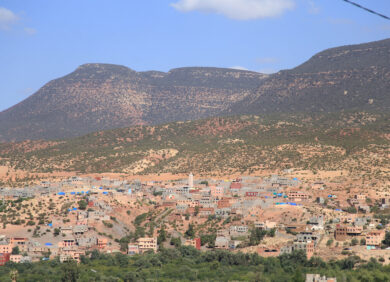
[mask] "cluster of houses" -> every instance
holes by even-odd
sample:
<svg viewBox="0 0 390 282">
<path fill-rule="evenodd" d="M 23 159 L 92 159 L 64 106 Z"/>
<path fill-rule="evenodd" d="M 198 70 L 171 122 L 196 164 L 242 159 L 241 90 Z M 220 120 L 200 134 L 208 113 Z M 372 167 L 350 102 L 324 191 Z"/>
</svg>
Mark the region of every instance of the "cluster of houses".
<svg viewBox="0 0 390 282">
<path fill-rule="evenodd" d="M 320 181 L 305 184 L 296 178 L 290 178 L 274 175 L 262 179 L 258 177 L 242 177 L 231 180 L 211 180 L 195 181 L 191 173 L 188 178 L 178 181 L 149 181 L 145 182 L 112 180 L 103 178 L 88 178 L 72 177 L 59 182 L 43 182 L 38 186 L 20 189 L 0 188 L 0 198 L 20 198 L 43 197 L 54 194 L 58 196 L 85 196 L 88 200 L 88 206 L 86 210 L 69 209 L 69 213 L 75 214 L 76 222 L 72 226 L 64 224 L 62 220 L 53 220 L 50 229 L 58 228 L 61 234 L 54 241 L 43 244 L 27 238 L 3 238 L 0 242 L 0 264 L 9 261 L 21 263 L 44 257 L 48 258 L 59 256 L 61 261 L 72 259 L 78 261 L 86 251 L 95 249 L 107 252 L 118 252 L 120 248 L 105 236 L 97 236 L 94 227 L 98 222 L 109 221 L 115 209 L 106 199 L 118 199 L 124 196 L 131 201 L 146 200 L 153 204 L 155 209 L 171 210 L 163 220 L 181 225 L 190 219 L 204 220 L 218 218 L 225 222 L 224 227 L 217 230 L 214 248 L 234 250 L 241 247 L 243 241 L 247 240 L 253 229 L 274 230 L 276 240 L 271 244 L 257 246 L 257 252 L 264 256 L 275 256 L 291 253 L 298 250 L 305 252 L 309 259 L 316 254 L 323 239 L 333 238 L 338 242 L 348 242 L 354 239 L 364 242 L 366 250 L 380 249 L 386 234 L 385 226 L 379 229 L 381 222 L 373 216 L 371 210 L 374 204 L 383 209 L 390 207 L 390 197 L 372 198 L 368 201 L 368 196 L 363 193 L 351 194 L 349 198 L 343 198 L 343 194 L 331 190 L 331 184 Z M 156 230 L 152 236 L 140 238 L 135 242 L 128 244 L 127 253 L 131 255 L 158 250 Z M 183 239 L 185 244 L 202 250 L 200 238 L 190 239 Z M 306 281 L 336 281 L 313 275 Z M 17 244 L 20 252 L 12 252 Z"/>
</svg>

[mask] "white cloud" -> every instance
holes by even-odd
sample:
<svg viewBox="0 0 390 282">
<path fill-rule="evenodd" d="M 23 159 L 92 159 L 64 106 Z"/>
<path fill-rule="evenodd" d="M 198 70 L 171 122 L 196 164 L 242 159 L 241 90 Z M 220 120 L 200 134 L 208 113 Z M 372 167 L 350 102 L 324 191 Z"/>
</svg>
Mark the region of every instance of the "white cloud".
<svg viewBox="0 0 390 282">
<path fill-rule="evenodd" d="M 19 18 L 11 11 L 3 7 L 0 7 L 0 29 L 4 30 L 8 30 L 12 24 L 16 23 L 17 22 Z"/>
<path fill-rule="evenodd" d="M 232 66 L 234 67 L 230 67 L 230 69 L 240 70 L 247 71 L 248 71 L 248 69 L 244 67 L 240 66 Z"/>
<path fill-rule="evenodd" d="M 176 3 L 170 4 L 176 9 L 182 12 L 198 11 L 203 12 L 220 14 L 232 19 L 239 20 L 249 20 L 276 17 L 282 15 L 285 11 L 293 9 L 295 6 L 294 0 L 180 0 Z"/>
</svg>

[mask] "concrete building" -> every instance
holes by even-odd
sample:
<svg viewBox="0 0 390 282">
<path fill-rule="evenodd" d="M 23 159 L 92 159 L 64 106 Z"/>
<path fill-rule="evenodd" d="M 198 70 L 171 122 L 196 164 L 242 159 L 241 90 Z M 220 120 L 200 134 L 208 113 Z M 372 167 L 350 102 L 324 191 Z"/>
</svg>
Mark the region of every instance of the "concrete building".
<svg viewBox="0 0 390 282">
<path fill-rule="evenodd" d="M 140 253 L 141 253 L 145 252 L 149 250 L 154 250 L 152 251 L 157 252 L 158 247 L 157 244 L 157 238 L 139 238 L 137 241 L 137 242 L 139 249 Z"/>
<path fill-rule="evenodd" d="M 264 222 L 259 222 L 257 220 L 254 224 L 255 228 L 258 228 L 262 230 L 269 230 L 277 227 L 277 223 L 275 222 L 271 222 L 267 220 Z"/>
<path fill-rule="evenodd" d="M 243 226 L 230 226 L 229 232 L 230 236 L 243 236 L 248 235 L 248 226 L 247 226 L 241 225 Z"/>
<path fill-rule="evenodd" d="M 193 188 L 194 186 L 194 177 L 192 173 L 190 173 L 188 179 L 188 184 L 190 188 Z"/>
<path fill-rule="evenodd" d="M 200 250 L 201 246 L 201 242 L 200 238 L 196 238 L 192 240 L 186 240 L 186 243 L 185 241 L 184 245 L 189 246 L 191 246 L 197 249 L 198 250 Z"/>
<path fill-rule="evenodd" d="M 339 224 L 336 226 L 335 235 L 335 239 L 338 241 L 343 241 L 347 239 L 348 237 L 352 237 L 361 235 L 362 231 L 363 231 L 363 227 L 359 226 L 348 226 Z"/>
<path fill-rule="evenodd" d="M 98 238 L 97 241 L 97 245 L 99 249 L 103 249 L 107 247 L 108 242 L 107 238 Z"/>
<path fill-rule="evenodd" d="M 319 240 L 320 236 L 311 232 L 302 232 L 296 235 L 296 241 L 301 242 L 313 241 L 315 245 L 316 246 Z"/>
<path fill-rule="evenodd" d="M 289 199 L 296 201 L 306 200 L 310 198 L 310 195 L 304 192 L 298 191 L 292 191 L 290 192 L 289 192 L 287 196 L 288 196 Z"/>
<path fill-rule="evenodd" d="M 131 255 L 139 254 L 140 253 L 139 246 L 136 244 L 129 244 L 128 247 L 128 254 Z"/>
<path fill-rule="evenodd" d="M 366 245 L 369 246 L 373 246 L 377 247 L 381 246 L 382 242 L 385 238 L 385 230 L 376 230 L 369 232 L 366 236 Z"/>
<path fill-rule="evenodd" d="M 4 241 L 0 242 L 0 253 L 5 254 L 10 254 L 12 251 L 13 245 L 7 241 Z"/>
<path fill-rule="evenodd" d="M 322 276 L 319 274 L 306 274 L 306 282 L 337 282 L 337 278 L 327 278 L 326 276 Z"/>
<path fill-rule="evenodd" d="M 293 252 L 293 251 L 297 251 L 301 250 L 304 251 L 308 259 L 309 259 L 313 256 L 315 248 L 314 242 L 313 241 L 299 242 L 295 241 L 292 245 L 288 245 L 281 248 L 280 254 L 289 254 Z"/>
<path fill-rule="evenodd" d="M 229 238 L 225 237 L 216 237 L 215 244 L 215 248 L 220 249 L 228 249 L 229 247 L 229 242 L 230 242 Z"/>
<path fill-rule="evenodd" d="M 0 253 L 0 266 L 4 266 L 9 260 L 10 262 L 10 258 L 11 254 L 9 253 Z"/>
<path fill-rule="evenodd" d="M 32 261 L 31 257 L 27 256 L 19 255 L 12 255 L 11 253 L 10 257 L 10 261 L 14 262 L 15 263 L 30 263 Z"/>
</svg>

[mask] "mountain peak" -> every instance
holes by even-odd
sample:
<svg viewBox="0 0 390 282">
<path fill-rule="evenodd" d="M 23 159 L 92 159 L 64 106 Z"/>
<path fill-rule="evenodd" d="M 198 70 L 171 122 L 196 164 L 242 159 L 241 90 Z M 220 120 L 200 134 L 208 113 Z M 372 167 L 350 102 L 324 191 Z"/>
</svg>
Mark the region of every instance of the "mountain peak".
<svg viewBox="0 0 390 282">
<path fill-rule="evenodd" d="M 34 94 L 24 101 L 0 114 L 0 141 L 31 139 L 57 139 L 77 136 L 96 131 L 146 124 L 156 124 L 175 121 L 200 119 L 212 116 L 226 109 L 233 103 L 244 97 L 259 86 L 263 79 L 262 74 L 250 73 L 242 73 L 238 75 L 230 75 L 232 70 L 196 68 L 196 72 L 188 69 L 178 69 L 169 73 L 153 71 L 145 72 L 137 72 L 124 66 L 109 64 L 88 63 L 80 66 L 73 72 L 61 78 L 51 81 Z"/>
<path fill-rule="evenodd" d="M 366 44 L 339 47 L 326 50 L 314 56 L 310 60 L 296 68 L 269 75 L 233 69 L 195 67 L 177 68 L 166 73 L 154 71 L 138 72 L 121 65 L 91 63 L 82 65 L 66 76 L 52 81 L 44 86 L 36 93 L 14 107 L 0 113 L 0 141 L 31 139 L 52 139 L 73 137 L 96 131 L 147 124 L 152 125 L 177 121 L 194 120 L 223 115 L 278 113 L 285 112 L 332 112 L 352 110 L 388 111 L 390 104 L 388 89 L 390 89 L 390 39 Z"/>
<path fill-rule="evenodd" d="M 390 86 L 390 39 L 355 45 L 343 46 L 326 50 L 314 55 L 311 59 L 292 70 L 285 70 L 271 76 L 265 80 L 254 95 L 250 95 L 230 108 L 227 113 L 256 114 L 270 112 L 334 112 L 348 110 L 386 111 L 390 106 L 390 97 L 388 93 Z"/>
</svg>

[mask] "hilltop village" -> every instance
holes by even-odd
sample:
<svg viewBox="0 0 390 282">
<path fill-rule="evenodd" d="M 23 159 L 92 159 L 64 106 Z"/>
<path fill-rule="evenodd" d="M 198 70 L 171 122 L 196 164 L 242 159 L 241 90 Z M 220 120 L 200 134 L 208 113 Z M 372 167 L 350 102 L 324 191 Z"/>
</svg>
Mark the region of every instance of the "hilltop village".
<svg viewBox="0 0 390 282">
<path fill-rule="evenodd" d="M 364 183 L 348 180 L 340 176 L 328 180 L 306 181 L 293 176 L 293 171 L 285 170 L 283 176 L 271 175 L 264 177 L 243 176 L 235 179 L 197 179 L 191 174 L 185 179 L 162 181 L 117 180 L 98 177 L 71 177 L 53 182 L 45 181 L 34 187 L 0 189 L 0 265 L 10 261 L 17 263 L 54 259 L 58 256 L 61 262 L 72 260 L 80 261 L 83 256 L 90 255 L 97 251 L 105 253 L 121 253 L 131 255 L 157 251 L 161 248 L 173 248 L 183 245 L 188 245 L 202 251 L 225 249 L 233 252 L 256 253 L 264 257 L 277 256 L 299 250 L 305 252 L 308 258 L 315 256 L 328 260 L 356 255 L 365 259 L 374 258 L 385 264 L 389 264 L 390 254 L 389 212 L 390 202 L 389 183 Z"/>
</svg>

